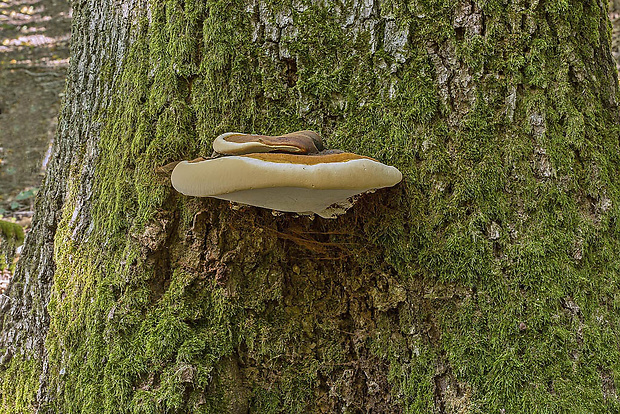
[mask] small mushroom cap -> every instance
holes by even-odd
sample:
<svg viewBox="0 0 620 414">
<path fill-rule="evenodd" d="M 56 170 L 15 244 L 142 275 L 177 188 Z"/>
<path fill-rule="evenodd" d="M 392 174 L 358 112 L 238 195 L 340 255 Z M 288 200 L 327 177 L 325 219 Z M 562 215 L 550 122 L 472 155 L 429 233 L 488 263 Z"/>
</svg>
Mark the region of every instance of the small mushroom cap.
<svg viewBox="0 0 620 414">
<path fill-rule="evenodd" d="M 231 132 L 223 134 L 217 137 L 213 143 L 213 150 L 221 154 L 230 155 L 239 155 L 252 153 L 275 152 L 283 152 L 301 154 L 313 154 L 323 150 L 323 143 L 321 137 L 316 133 L 312 131 L 299 131 L 280 136 L 272 136 L 245 134 Z"/>
<path fill-rule="evenodd" d="M 171 179 L 174 188 L 185 195 L 203 197 L 212 197 L 275 210 L 302 213 L 312 212 L 320 214 L 333 204 L 346 202 L 350 197 L 375 189 L 392 186 L 401 181 L 402 175 L 396 168 L 383 164 L 374 159 L 349 153 L 302 155 L 266 153 L 224 157 L 191 163 L 186 161 L 180 162 L 174 169 Z"/>
</svg>

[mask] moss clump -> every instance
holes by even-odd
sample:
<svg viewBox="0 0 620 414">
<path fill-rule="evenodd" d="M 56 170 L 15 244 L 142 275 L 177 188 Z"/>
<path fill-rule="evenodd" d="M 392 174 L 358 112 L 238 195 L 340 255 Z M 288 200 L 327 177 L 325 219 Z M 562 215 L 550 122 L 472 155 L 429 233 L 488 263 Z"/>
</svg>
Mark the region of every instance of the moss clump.
<svg viewBox="0 0 620 414">
<path fill-rule="evenodd" d="M 10 267 L 12 271 L 13 265 L 13 260 L 15 256 L 15 252 L 16 248 L 22 245 L 25 236 L 23 228 L 18 224 L 3 220 L 0 220 L 0 271 Z"/>
<path fill-rule="evenodd" d="M 24 240 L 25 235 L 24 234 L 23 228 L 19 225 L 15 223 L 9 222 L 4 220 L 0 220 L 0 235 L 2 235 L 4 239 L 11 240 L 18 246 L 22 244 Z"/>
</svg>

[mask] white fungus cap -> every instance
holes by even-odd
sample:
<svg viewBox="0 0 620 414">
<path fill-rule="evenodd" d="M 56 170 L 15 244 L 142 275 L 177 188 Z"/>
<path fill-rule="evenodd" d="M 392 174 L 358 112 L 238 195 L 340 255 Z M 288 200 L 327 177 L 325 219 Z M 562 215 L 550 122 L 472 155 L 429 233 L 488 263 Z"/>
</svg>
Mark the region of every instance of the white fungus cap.
<svg viewBox="0 0 620 414">
<path fill-rule="evenodd" d="M 302 213 L 315 213 L 325 217 L 331 217 L 334 213 L 327 211 L 331 205 L 345 203 L 352 196 L 380 188 L 393 186 L 402 180 L 402 174 L 394 167 L 388 166 L 370 158 L 349 153 L 306 155 L 264 153 L 224 157 L 195 162 L 182 161 L 175 167 L 171 178 L 173 187 L 178 191 L 188 196 L 211 197 L 279 211 Z"/>
</svg>

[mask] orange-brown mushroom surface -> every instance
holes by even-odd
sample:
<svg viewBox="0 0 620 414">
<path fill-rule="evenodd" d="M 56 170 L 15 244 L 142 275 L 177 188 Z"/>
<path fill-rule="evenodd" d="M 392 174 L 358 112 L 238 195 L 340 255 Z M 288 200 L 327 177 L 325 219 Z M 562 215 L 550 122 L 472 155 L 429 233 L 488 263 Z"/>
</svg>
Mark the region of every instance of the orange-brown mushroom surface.
<svg viewBox="0 0 620 414">
<path fill-rule="evenodd" d="M 213 150 L 221 154 L 228 155 L 240 155 L 252 153 L 273 152 L 280 152 L 302 154 L 313 154 L 323 150 L 323 143 L 321 138 L 316 132 L 304 130 L 291 133 L 279 136 L 256 135 L 230 132 L 221 135 L 216 138 L 213 143 Z"/>
</svg>

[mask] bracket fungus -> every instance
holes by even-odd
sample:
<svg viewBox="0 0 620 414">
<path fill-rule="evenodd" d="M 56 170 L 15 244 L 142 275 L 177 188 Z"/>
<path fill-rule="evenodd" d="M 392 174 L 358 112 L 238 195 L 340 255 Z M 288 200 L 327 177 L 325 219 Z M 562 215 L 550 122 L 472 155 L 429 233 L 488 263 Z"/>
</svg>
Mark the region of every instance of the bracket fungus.
<svg viewBox="0 0 620 414">
<path fill-rule="evenodd" d="M 237 133 L 231 132 L 220 135 L 213 141 L 213 149 L 218 153 L 226 155 L 239 155 L 253 153 L 276 152 L 282 152 L 302 154 L 315 154 L 324 149 L 321 137 L 316 133 L 312 131 L 299 131 L 279 136 L 269 136 Z"/>
<path fill-rule="evenodd" d="M 182 161 L 174 169 L 171 179 L 175 189 L 185 195 L 203 197 L 211 197 L 274 210 L 304 214 L 315 213 L 324 218 L 333 218 L 352 204 L 347 202 L 351 197 L 380 188 L 393 186 L 402 180 L 402 175 L 399 170 L 371 158 L 349 153 L 327 151 L 316 155 L 299 155 L 283 153 L 256 153 L 199 160 L 192 162 Z"/>
</svg>

